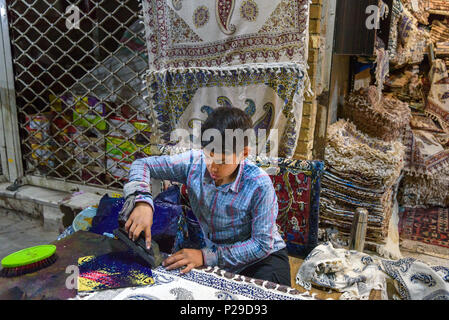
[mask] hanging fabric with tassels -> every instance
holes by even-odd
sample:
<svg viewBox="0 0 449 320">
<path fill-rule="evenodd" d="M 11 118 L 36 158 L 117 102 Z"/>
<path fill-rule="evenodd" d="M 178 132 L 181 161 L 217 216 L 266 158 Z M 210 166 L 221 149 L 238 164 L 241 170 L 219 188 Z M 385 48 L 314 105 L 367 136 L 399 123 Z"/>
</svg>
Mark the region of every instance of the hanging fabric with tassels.
<svg viewBox="0 0 449 320">
<path fill-rule="evenodd" d="M 272 0 L 268 1 L 253 0 L 142 0 L 145 27 L 147 35 L 146 39 L 149 55 L 149 64 L 150 70 L 160 70 L 167 68 L 229 66 L 250 63 L 291 62 L 303 64 L 307 61 L 308 39 L 309 0 Z"/>
<path fill-rule="evenodd" d="M 235 67 L 215 68 L 199 68 L 177 69 L 149 72 L 147 76 L 146 82 L 150 95 L 150 105 L 155 113 L 156 125 L 161 135 L 161 143 L 166 144 L 174 143 L 172 134 L 175 129 L 184 129 L 192 133 L 196 124 L 201 124 L 212 110 L 220 106 L 233 106 L 241 108 L 252 118 L 257 138 L 259 129 L 266 129 L 268 140 L 272 141 L 271 148 L 276 148 L 279 157 L 291 157 L 294 153 L 301 125 L 302 109 L 306 72 L 296 64 L 261 64 Z M 270 149 L 267 153 L 274 151 Z"/>
</svg>

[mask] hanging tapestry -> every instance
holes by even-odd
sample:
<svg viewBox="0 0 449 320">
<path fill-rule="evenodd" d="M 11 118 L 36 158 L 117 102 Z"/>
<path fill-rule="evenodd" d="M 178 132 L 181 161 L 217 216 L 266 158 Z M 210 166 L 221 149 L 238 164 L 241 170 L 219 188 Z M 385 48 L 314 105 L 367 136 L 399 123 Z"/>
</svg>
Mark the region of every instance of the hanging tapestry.
<svg viewBox="0 0 449 320">
<path fill-rule="evenodd" d="M 449 132 L 449 77 L 445 62 L 440 59 L 436 59 L 433 64 L 430 72 L 431 86 L 428 98 L 428 102 L 425 109 L 426 114 L 427 114 L 435 119 L 448 134 Z"/>
<path fill-rule="evenodd" d="M 217 267 L 209 267 L 194 269 L 184 275 L 180 274 L 179 269 L 169 271 L 161 266 L 153 270 L 154 284 L 142 287 L 133 287 L 115 290 L 111 290 L 89 293 L 79 293 L 75 300 L 319 300 L 307 292 L 301 293 L 297 290 L 290 287 L 227 272 Z"/>
<path fill-rule="evenodd" d="M 160 72 L 149 72 L 146 81 L 147 86 L 151 96 L 151 106 L 155 113 L 156 124 L 163 144 L 173 143 L 178 138 L 171 136 L 175 129 L 182 129 L 192 132 L 195 125 L 202 124 L 212 110 L 220 106 L 233 106 L 244 110 L 252 119 L 257 137 L 259 129 L 266 129 L 267 139 L 278 148 L 278 157 L 291 157 L 294 153 L 301 124 L 305 73 L 303 68 L 295 64 L 265 66 L 259 65 L 238 67 L 202 69 L 198 68 L 167 70 Z"/>
<path fill-rule="evenodd" d="M 89 256 L 78 258 L 79 275 L 78 280 L 78 291 L 92 291 L 137 286 L 146 286 L 154 283 L 151 268 L 145 264 L 145 261 L 137 259 L 131 252 L 116 252 L 98 256 Z"/>
<path fill-rule="evenodd" d="M 270 1 L 258 0 L 142 0 L 150 70 L 161 70 L 167 68 L 226 66 L 249 63 L 288 62 L 304 63 L 307 61 L 309 6 L 309 0 L 274 0 Z"/>
</svg>

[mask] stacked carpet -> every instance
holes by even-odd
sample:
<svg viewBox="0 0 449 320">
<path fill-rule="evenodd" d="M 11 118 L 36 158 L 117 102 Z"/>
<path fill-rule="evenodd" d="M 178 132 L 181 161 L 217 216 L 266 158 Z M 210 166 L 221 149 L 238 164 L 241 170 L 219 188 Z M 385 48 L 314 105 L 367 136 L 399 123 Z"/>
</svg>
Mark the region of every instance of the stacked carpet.
<svg viewBox="0 0 449 320">
<path fill-rule="evenodd" d="M 429 9 L 433 11 L 443 11 L 447 12 L 449 9 L 449 2 L 446 0 L 430 0 L 430 7 Z"/>
<path fill-rule="evenodd" d="M 403 129 L 410 122 L 410 110 L 407 104 L 397 99 L 390 97 L 379 96 L 376 87 L 372 86 L 371 87 L 354 92 L 349 95 L 343 108 L 343 117 L 354 123 L 358 128 L 362 128 L 365 133 L 385 141 L 397 140 L 401 134 Z"/>
<path fill-rule="evenodd" d="M 433 64 L 430 76 L 431 80 L 431 87 L 424 113 L 413 115 L 409 127 L 404 135 L 403 142 L 406 147 L 404 177 L 399 193 L 399 202 L 402 206 L 409 207 L 449 206 L 449 90 L 448 72 L 444 61 L 437 59 Z"/>
<path fill-rule="evenodd" d="M 434 20 L 432 24 L 431 29 L 430 36 L 432 41 L 435 45 L 435 53 L 438 55 L 445 54 L 449 53 L 449 24 L 446 19 L 446 21 Z"/>
<path fill-rule="evenodd" d="M 390 28 L 390 34 L 388 46 L 388 50 L 390 55 L 390 60 L 393 65 L 400 66 L 422 62 L 427 51 L 430 40 L 429 32 L 424 28 L 418 25 L 421 19 L 417 19 L 413 13 L 400 0 L 394 0 L 391 12 L 392 12 L 392 16 Z"/>
<path fill-rule="evenodd" d="M 429 24 L 428 17 L 429 19 L 430 0 L 402 0 L 403 4 L 413 15 L 418 21 L 420 23 L 424 25 L 428 25 Z"/>
<path fill-rule="evenodd" d="M 438 20 L 434 20 L 432 24 L 431 29 L 430 35 L 432 42 L 437 43 L 441 42 L 445 42 L 448 40 L 449 36 L 449 25 L 445 24 Z"/>
<path fill-rule="evenodd" d="M 349 236 L 354 212 L 359 207 L 368 209 L 367 243 L 378 244 L 384 244 L 388 234 L 388 228 L 393 208 L 393 200 L 394 190 L 400 176 L 403 166 L 404 146 L 398 141 L 392 141 L 386 142 L 368 135 L 358 130 L 355 125 L 345 120 L 340 120 L 329 127 L 325 157 L 326 170 L 322 178 L 320 201 L 320 225 L 325 228 L 335 227 L 344 238 Z"/>
</svg>

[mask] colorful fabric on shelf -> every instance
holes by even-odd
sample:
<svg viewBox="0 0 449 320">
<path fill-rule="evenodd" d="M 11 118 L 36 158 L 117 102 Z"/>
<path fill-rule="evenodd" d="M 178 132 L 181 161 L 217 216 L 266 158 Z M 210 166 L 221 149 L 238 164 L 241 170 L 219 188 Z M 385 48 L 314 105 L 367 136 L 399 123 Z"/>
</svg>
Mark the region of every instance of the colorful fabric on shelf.
<svg viewBox="0 0 449 320">
<path fill-rule="evenodd" d="M 230 273 L 216 267 L 211 267 L 195 269 L 184 275 L 180 274 L 179 269 L 169 271 L 162 267 L 157 267 L 153 272 L 154 284 L 142 287 L 135 286 L 130 288 L 115 290 L 107 290 L 103 292 L 85 293 L 79 293 L 75 299 L 78 300 L 317 300 L 314 296 L 308 293 L 301 293 L 296 289 L 266 281 L 258 280 L 235 274 Z"/>
<path fill-rule="evenodd" d="M 257 136 L 260 129 L 265 129 L 273 148 L 277 146 L 279 156 L 289 158 L 294 154 L 301 124 L 305 82 L 305 72 L 303 68 L 295 64 L 267 65 L 204 69 L 198 68 L 167 70 L 160 72 L 148 72 L 146 84 L 151 95 L 151 106 L 155 113 L 156 124 L 163 144 L 174 143 L 175 137 L 171 134 L 176 133 L 175 129 L 182 129 L 192 132 L 195 126 L 202 123 L 212 110 L 220 106 L 233 106 L 243 109 L 253 120 Z"/>
<path fill-rule="evenodd" d="M 79 270 L 78 285 L 78 292 L 111 289 L 127 287 L 146 286 L 154 283 L 151 268 L 147 266 L 145 262 L 136 258 L 131 252 L 120 252 L 116 253 L 111 253 L 99 256 L 88 256 L 79 258 L 78 263 Z"/>
<path fill-rule="evenodd" d="M 410 109 L 407 104 L 397 99 L 387 97 L 380 95 L 377 88 L 372 86 L 367 89 L 363 89 L 353 92 L 347 97 L 343 110 L 343 116 L 356 125 L 358 130 L 385 141 L 395 140 L 401 135 L 404 128 L 410 121 L 411 113 Z"/>
<path fill-rule="evenodd" d="M 428 98 L 428 102 L 425 108 L 425 112 L 436 120 L 447 133 L 449 133 L 449 77 L 445 62 L 440 59 L 436 59 L 433 64 L 431 70 L 430 75 L 431 83 L 431 87 Z"/>
<path fill-rule="evenodd" d="M 326 170 L 323 175 L 321 186 L 320 209 L 320 226 L 327 227 L 337 226 L 342 235 L 349 236 L 352 224 L 352 219 L 357 208 L 364 208 L 368 210 L 367 240 L 377 242 L 383 242 L 387 236 L 388 227 L 392 212 L 392 188 L 386 188 L 380 185 L 376 188 L 370 187 L 367 188 L 360 185 L 352 179 L 344 179 L 338 176 L 338 173 L 332 173 Z"/>
<path fill-rule="evenodd" d="M 412 240 L 449 248 L 449 208 L 435 208 L 405 208 L 400 212 L 399 231 L 401 238 Z"/>
<path fill-rule="evenodd" d="M 257 0 L 218 0 L 214 1 L 182 0 L 171 1 L 165 0 L 142 0 L 145 26 L 146 30 L 146 41 L 148 49 L 150 70 L 161 70 L 167 68 L 207 67 L 236 65 L 249 63 L 288 62 L 304 63 L 307 61 L 309 0 L 292 1 L 288 0 L 263 1 Z"/>
<path fill-rule="evenodd" d="M 426 78 L 415 70 L 411 69 L 402 69 L 390 75 L 386 80 L 385 85 L 388 89 L 389 93 L 385 93 L 386 96 L 391 96 L 404 102 L 408 104 L 411 109 L 420 110 L 424 110 L 425 105 L 426 95 L 424 91 L 423 78 Z"/>
</svg>

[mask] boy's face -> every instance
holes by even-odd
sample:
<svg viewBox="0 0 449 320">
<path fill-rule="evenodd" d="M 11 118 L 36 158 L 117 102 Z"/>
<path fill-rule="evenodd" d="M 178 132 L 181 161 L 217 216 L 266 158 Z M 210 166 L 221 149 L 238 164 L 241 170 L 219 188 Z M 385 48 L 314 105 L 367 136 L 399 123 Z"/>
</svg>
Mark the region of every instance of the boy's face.
<svg viewBox="0 0 449 320">
<path fill-rule="evenodd" d="M 234 177 L 234 174 L 240 163 L 247 155 L 248 151 L 244 150 L 240 155 L 234 153 L 230 154 L 220 154 L 203 150 L 205 155 L 206 161 L 206 166 L 208 171 L 210 175 L 216 182 L 220 181 L 223 183 L 227 183 L 232 181 Z"/>
</svg>

